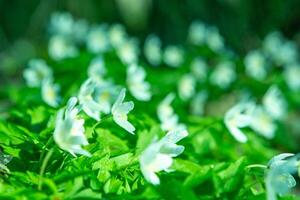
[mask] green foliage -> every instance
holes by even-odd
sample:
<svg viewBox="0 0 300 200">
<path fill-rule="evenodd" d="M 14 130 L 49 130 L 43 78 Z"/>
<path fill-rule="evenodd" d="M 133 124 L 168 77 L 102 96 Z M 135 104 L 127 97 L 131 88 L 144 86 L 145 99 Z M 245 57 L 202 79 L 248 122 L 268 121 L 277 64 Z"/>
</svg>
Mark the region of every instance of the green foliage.
<svg viewBox="0 0 300 200">
<path fill-rule="evenodd" d="M 279 69 L 274 68 L 268 77 L 261 81 L 257 81 L 245 75 L 242 57 L 233 54 L 230 50 L 215 52 L 206 45 L 198 46 L 190 45 L 184 51 L 184 62 L 181 67 L 174 69 L 163 64 L 158 67 L 151 67 L 143 58 L 139 63 L 146 72 L 146 79 L 151 85 L 152 99 L 147 102 L 138 101 L 129 91 L 126 95 L 126 101 L 134 100 L 134 108 L 127 117 L 136 129 L 134 136 L 116 124 L 111 114 L 101 116 L 100 122 L 96 121 L 83 112 L 79 113 L 79 118 L 84 120 L 85 136 L 89 144 L 84 147 L 92 157 L 74 156 L 60 148 L 53 137 L 53 133 L 57 125 L 56 120 L 59 110 L 64 108 L 69 98 L 78 95 L 79 88 L 88 77 L 87 68 L 94 55 L 80 46 L 77 57 L 55 61 L 47 55 L 43 56 L 53 70 L 55 80 L 61 87 L 60 93 L 62 97 L 59 108 L 52 108 L 43 101 L 39 89 L 26 87 L 24 81 L 19 77 L 20 82 L 7 84 L 0 92 L 0 97 L 5 97 L 4 102 L 0 101 L 0 105 L 4 105 L 0 117 L 0 146 L 3 153 L 12 156 L 12 160 L 6 165 L 0 164 L 0 199 L 14 199 L 18 200 L 45 199 L 59 200 L 64 199 L 182 199 L 190 200 L 197 199 L 209 200 L 218 199 L 266 199 L 265 176 L 265 168 L 254 168 L 248 167 L 254 164 L 266 165 L 271 158 L 280 152 L 295 152 L 299 150 L 297 141 L 299 128 L 298 120 L 300 97 L 298 93 L 289 91 Z M 170 169 L 157 173 L 160 179 L 160 185 L 152 185 L 144 178 L 139 161 L 142 154 L 149 145 L 165 136 L 167 132 L 162 130 L 160 120 L 157 114 L 157 108 L 161 101 L 170 93 L 178 94 L 178 83 L 183 75 L 191 72 L 189 67 L 194 58 L 200 56 L 209 64 L 207 76 L 211 76 L 216 65 L 226 60 L 235 64 L 238 78 L 234 84 L 224 90 L 212 84 L 208 79 L 195 85 L 195 91 L 207 90 L 210 94 L 202 117 L 191 113 L 190 102 L 176 97 L 171 106 L 179 117 L 179 121 L 186 125 L 188 136 L 177 142 L 185 148 L 182 154 L 175 158 Z M 224 114 L 246 91 L 261 102 L 266 91 L 274 83 L 282 90 L 289 105 L 290 112 L 284 121 L 275 122 L 278 127 L 275 138 L 270 139 L 264 138 L 249 127 L 242 129 L 248 139 L 248 143 L 238 143 L 224 122 Z M 121 87 L 126 87 L 126 65 L 122 63 L 114 49 L 103 54 L 108 78 Z M 297 199 L 293 196 L 286 196 L 282 199 Z M 296 130 L 290 132 L 291 127 Z"/>
</svg>

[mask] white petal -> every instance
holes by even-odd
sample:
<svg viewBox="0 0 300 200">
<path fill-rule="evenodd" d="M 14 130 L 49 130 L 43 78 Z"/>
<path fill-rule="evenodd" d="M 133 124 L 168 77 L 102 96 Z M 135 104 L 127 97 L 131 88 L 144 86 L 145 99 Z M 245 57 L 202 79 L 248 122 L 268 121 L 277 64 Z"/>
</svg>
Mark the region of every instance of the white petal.
<svg viewBox="0 0 300 200">
<path fill-rule="evenodd" d="M 247 138 L 245 134 L 238 128 L 237 127 L 233 127 L 229 126 L 228 128 L 233 137 L 238 141 L 242 143 L 246 143 L 248 139 Z"/>
<path fill-rule="evenodd" d="M 157 154 L 156 158 L 153 162 L 152 164 L 151 162 L 151 167 L 153 170 L 159 172 L 157 171 L 165 170 L 171 167 L 171 166 L 173 162 L 173 160 L 171 156 L 169 155 L 158 153 L 160 154 Z"/>
<path fill-rule="evenodd" d="M 127 102 L 125 102 L 119 105 L 120 106 L 116 109 L 114 110 L 117 111 L 119 113 L 125 114 L 129 113 L 129 111 L 133 110 L 134 106 L 134 103 L 131 101 Z"/>
<path fill-rule="evenodd" d="M 114 116 L 113 118 L 116 123 L 127 131 L 132 134 L 134 134 L 135 128 L 131 123 L 126 120 L 125 120 L 120 117 Z"/>
<path fill-rule="evenodd" d="M 74 118 L 77 114 L 79 112 L 78 109 L 75 109 L 76 103 L 77 105 L 78 99 L 76 97 L 72 97 L 68 100 L 65 113 L 66 118 L 67 117 Z"/>
<path fill-rule="evenodd" d="M 141 170 L 146 180 L 151 183 L 151 184 L 156 185 L 160 184 L 160 182 L 159 178 L 153 171 Z"/>
<path fill-rule="evenodd" d="M 273 157 L 269 162 L 268 164 L 269 166 L 276 165 L 276 163 L 280 162 L 285 159 L 289 157 L 296 155 L 292 153 L 282 153 L 278 155 Z"/>
<path fill-rule="evenodd" d="M 87 100 L 80 103 L 82 103 L 82 108 L 87 115 L 93 118 L 98 121 L 100 121 L 100 115 L 101 107 L 95 102 L 91 100 Z"/>
<path fill-rule="evenodd" d="M 165 143 L 161 148 L 160 152 L 164 154 L 170 155 L 171 157 L 175 157 L 179 155 L 184 152 L 185 147 L 181 145 L 177 145 L 173 143 Z"/>
<path fill-rule="evenodd" d="M 74 147 L 70 150 L 76 154 L 80 154 L 85 156 L 90 157 L 92 156 L 89 152 L 83 149 L 79 146 L 76 146 Z"/>
<path fill-rule="evenodd" d="M 126 90 L 127 89 L 123 88 L 120 93 L 112 107 L 112 112 L 113 114 L 116 110 L 118 108 L 125 98 Z"/>
<path fill-rule="evenodd" d="M 169 131 L 165 137 L 164 138 L 165 141 L 172 143 L 176 143 L 185 137 L 189 136 L 188 135 L 188 132 L 185 130 L 180 129 L 176 129 L 176 130 Z"/>
</svg>

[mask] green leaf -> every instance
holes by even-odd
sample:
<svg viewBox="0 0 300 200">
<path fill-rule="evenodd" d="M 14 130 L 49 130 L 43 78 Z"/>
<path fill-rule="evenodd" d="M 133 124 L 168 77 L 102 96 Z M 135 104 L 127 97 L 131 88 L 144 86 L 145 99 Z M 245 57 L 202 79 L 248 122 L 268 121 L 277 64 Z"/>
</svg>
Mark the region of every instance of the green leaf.
<svg viewBox="0 0 300 200">
<path fill-rule="evenodd" d="M 213 179 L 217 195 L 224 193 L 232 192 L 237 190 L 242 186 L 242 182 L 244 177 L 244 174 L 245 158 L 243 157 L 241 158 L 235 162 L 230 164 L 229 165 L 228 167 L 222 170 L 217 172 L 217 170 L 213 175 Z"/>
<path fill-rule="evenodd" d="M 142 153 L 145 148 L 152 142 L 156 135 L 157 138 L 161 132 L 162 132 L 159 126 L 153 126 L 150 131 L 144 130 L 140 132 L 139 131 L 138 138 L 136 146 L 136 154 L 138 155 Z"/>
</svg>

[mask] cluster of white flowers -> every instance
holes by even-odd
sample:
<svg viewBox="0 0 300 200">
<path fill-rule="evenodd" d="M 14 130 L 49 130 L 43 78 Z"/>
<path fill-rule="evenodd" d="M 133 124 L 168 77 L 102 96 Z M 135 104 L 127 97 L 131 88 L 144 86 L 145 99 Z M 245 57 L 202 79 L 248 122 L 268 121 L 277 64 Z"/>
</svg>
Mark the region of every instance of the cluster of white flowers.
<svg viewBox="0 0 300 200">
<path fill-rule="evenodd" d="M 183 65 L 185 60 L 184 51 L 182 47 L 175 45 L 171 45 L 167 46 L 163 49 L 162 50 L 162 45 L 160 40 L 156 35 L 150 34 L 146 39 L 144 45 L 144 53 L 145 57 L 151 66 L 158 66 L 163 62 L 168 66 L 173 68 L 177 68 Z"/>
<path fill-rule="evenodd" d="M 119 24 L 116 24 L 109 26 L 107 24 L 93 25 L 89 25 L 86 20 L 80 19 L 75 19 L 68 13 L 54 13 L 51 18 L 49 28 L 51 36 L 49 41 L 48 52 L 52 59 L 57 60 L 62 60 L 66 58 L 71 58 L 77 56 L 79 52 L 79 47 L 85 46 L 89 52 L 96 54 L 102 54 L 111 50 L 115 50 L 117 54 L 121 60 L 124 64 L 129 64 L 136 63 L 138 60 L 139 49 L 138 46 L 138 41 L 134 38 L 130 38 L 126 33 L 124 27 Z"/>
<path fill-rule="evenodd" d="M 273 32 L 266 36 L 266 37 L 263 42 L 263 49 L 267 56 L 277 65 L 287 65 L 292 64 L 297 62 L 298 56 L 296 44 L 291 41 L 286 40 L 279 32 Z"/>
<path fill-rule="evenodd" d="M 190 26 L 188 34 L 188 38 L 187 40 L 192 44 L 198 46 L 204 45 L 206 44 L 209 48 L 215 52 L 221 52 L 225 50 L 225 46 L 223 37 L 220 35 L 219 31 L 216 27 L 212 26 L 205 25 L 205 24 L 199 21 L 194 21 Z"/>
<path fill-rule="evenodd" d="M 57 107 L 59 103 L 60 99 L 59 94 L 58 96 L 59 89 L 59 85 L 53 83 L 53 74 L 52 69 L 48 66 L 44 60 L 40 59 L 31 59 L 28 64 L 28 68 L 25 69 L 23 73 L 24 79 L 25 77 L 26 82 L 29 87 L 39 87 L 41 88 L 41 92 L 42 98 L 44 102 L 53 107 Z"/>
<path fill-rule="evenodd" d="M 208 92 L 202 89 L 199 90 L 197 86 L 198 83 L 202 84 L 207 81 L 208 75 L 208 66 L 206 62 L 202 58 L 198 57 L 196 57 L 191 61 L 190 66 L 190 72 L 186 74 L 182 75 L 177 84 L 178 92 L 180 99 L 186 102 L 188 101 L 190 104 L 190 112 L 195 115 L 201 116 L 204 112 L 204 108 L 206 101 L 208 98 Z"/>
<path fill-rule="evenodd" d="M 77 56 L 83 46 L 94 56 L 90 62 L 87 73 L 88 77 L 80 87 L 77 97 L 71 97 L 65 108 L 58 111 L 53 136 L 56 143 L 60 148 L 74 155 L 79 154 L 86 156 L 92 155 L 82 147 L 88 145 L 88 141 L 85 136 L 84 119 L 78 115 L 82 111 L 93 120 L 100 121 L 102 116 L 111 114 L 114 122 L 131 134 L 135 134 L 135 127 L 128 119 L 128 113 L 135 109 L 132 101 L 124 102 L 127 91 L 106 78 L 110 71 L 105 65 L 105 54 L 112 51 L 126 67 L 126 84 L 131 95 L 139 101 L 150 101 L 152 97 L 151 84 L 146 81 L 146 71 L 139 63 L 139 41 L 135 38 L 129 37 L 122 25 L 116 24 L 110 26 L 103 24 L 90 26 L 85 20 L 74 20 L 69 13 L 54 13 L 51 19 L 49 30 L 51 34 L 48 49 L 50 57 L 57 61 Z M 222 61 L 217 63 L 214 69 L 210 70 L 204 58 L 194 57 L 191 61 L 185 60 L 184 49 L 176 45 L 170 45 L 162 49 L 162 44 L 159 38 L 152 34 L 147 37 L 143 49 L 145 57 L 151 66 L 158 66 L 163 63 L 170 67 L 177 68 L 189 63 L 190 70 L 180 77 L 177 87 L 180 100 L 190 103 L 190 112 L 195 115 L 203 115 L 209 92 L 198 86 L 207 81 L 212 85 L 225 90 L 229 88 L 238 78 L 235 63 L 225 56 Z M 273 138 L 277 129 L 276 122 L 285 119 L 288 107 L 284 97 L 278 86 L 272 85 L 263 96 L 261 105 L 251 101 L 242 101 L 228 110 L 224 117 L 224 122 L 229 131 L 238 142 L 245 143 L 248 139 L 242 129 L 248 127 L 259 134 L 269 139 Z M 156 137 L 148 147 L 141 153 L 139 161 L 142 173 L 147 181 L 155 185 L 160 183 L 157 173 L 161 171 L 169 171 L 175 157 L 181 154 L 184 150 L 184 146 L 175 144 L 188 135 L 185 125 L 179 122 L 179 118 L 171 105 L 175 98 L 175 93 L 169 93 L 160 103 L 157 108 L 157 115 L 161 125 L 161 129 L 169 132 L 159 141 Z M 294 44 L 286 40 L 278 33 L 273 33 L 265 38 L 262 49 L 250 51 L 244 59 L 245 72 L 248 76 L 259 81 L 264 81 L 269 73 L 271 61 L 280 66 L 285 66 L 284 77 L 289 88 L 294 91 L 300 91 L 300 66 L 297 62 L 297 50 Z M 24 76 L 29 87 L 41 87 L 42 97 L 47 104 L 53 107 L 58 107 L 60 99 L 58 95 L 59 86 L 53 83 L 53 73 L 44 60 L 34 59 L 29 62 L 29 66 L 24 72 Z M 230 52 L 225 46 L 224 41 L 217 28 L 208 26 L 200 22 L 193 22 L 190 27 L 187 40 L 192 44 L 198 46 L 205 45 L 215 53 Z M 283 160 L 291 154 L 274 158 L 270 163 L 270 168 L 266 176 L 266 184 L 269 194 L 269 199 L 275 200 L 277 194 L 282 194 L 289 188 L 295 185 L 295 181 L 290 175 L 282 174 L 289 183 L 286 187 L 277 178 L 278 173 L 282 173 L 282 166 L 286 166 L 288 162 Z M 293 163 L 293 171 L 296 164 Z"/>
<path fill-rule="evenodd" d="M 100 120 L 100 117 L 101 113 L 107 114 L 110 112 L 111 108 L 112 102 L 115 98 L 117 94 L 118 88 L 115 86 L 110 82 L 104 81 L 98 82 L 91 78 L 90 78 L 84 82 L 81 87 L 78 96 L 79 101 L 82 106 L 82 108 L 86 114 L 98 121 Z"/>
<path fill-rule="evenodd" d="M 146 76 L 146 72 L 142 67 L 138 66 L 138 54 L 139 56 L 138 40 L 127 35 L 123 26 L 119 24 L 109 26 L 105 24 L 100 25 L 95 25 L 87 29 L 87 34 L 85 41 L 87 50 L 93 54 L 96 54 L 96 57 L 92 59 L 88 68 L 88 74 L 91 79 L 93 79 L 94 84 L 83 84 L 79 97 L 81 104 L 85 105 L 83 110 L 91 115 L 91 113 L 87 110 L 94 111 L 93 119 L 100 120 L 99 113 L 102 109 L 99 107 L 104 107 L 108 109 L 111 106 L 106 106 L 107 102 L 107 99 L 99 105 L 99 102 L 104 100 L 99 98 L 99 90 L 103 90 L 103 87 L 112 89 L 113 84 L 109 84 L 103 79 L 107 72 L 103 57 L 105 53 L 113 49 L 124 65 L 128 66 L 127 71 L 127 84 L 130 92 L 135 98 L 141 101 L 149 101 L 152 95 L 150 89 L 150 84 L 145 81 Z M 56 13 L 51 21 L 52 27 L 57 27 L 61 26 L 62 21 L 65 21 L 71 27 L 75 24 L 79 24 L 70 17 L 62 17 L 66 13 L 61 13 L 61 17 Z M 74 40 L 72 34 L 61 34 L 60 28 L 51 28 L 56 30 L 54 36 L 61 35 L 70 35 L 69 40 Z M 57 51 L 57 49 L 55 52 L 61 55 L 62 58 L 67 57 Z M 107 91 L 101 91 L 109 96 L 112 95 L 107 92 Z M 66 20 L 61 20 L 60 18 L 69 18 Z M 58 20 L 56 25 L 55 20 Z M 152 62 L 158 62 L 157 60 Z"/>
<path fill-rule="evenodd" d="M 65 109 L 61 109 L 57 114 L 56 123 L 55 129 L 53 135 L 55 141 L 60 148 L 71 153 L 73 155 L 77 154 L 81 154 L 86 156 L 90 156 L 92 155 L 80 146 L 88 145 L 88 142 L 84 134 L 84 119 L 80 119 L 78 115 L 81 109 L 81 108 L 90 116 L 98 120 L 100 115 L 99 108 L 100 106 L 100 111 L 102 111 L 103 106 L 91 100 L 86 97 L 85 98 L 80 96 L 81 99 L 79 99 L 80 105 L 76 106 L 79 100 L 75 97 L 70 98 Z M 120 126 L 132 134 L 134 134 L 135 129 L 133 125 L 127 120 L 127 116 L 128 112 L 132 110 L 134 106 L 133 102 L 123 102 L 125 95 L 125 88 L 120 93 L 112 107 L 111 112 L 113 116 L 114 121 Z M 82 87 L 88 88 L 91 83 L 90 78 Z M 90 89 L 86 89 L 87 92 Z"/>
<path fill-rule="evenodd" d="M 167 172 L 171 170 L 169 169 L 173 162 L 173 158 L 181 154 L 184 150 L 184 146 L 175 144 L 185 137 L 188 136 L 188 132 L 183 129 L 178 129 L 176 130 L 170 131 L 162 138 L 158 142 L 156 137 L 153 142 L 143 151 L 140 157 L 140 164 L 141 170 L 146 180 L 152 184 L 156 185 L 160 183 L 159 177 L 155 174 L 163 170 Z"/>
<path fill-rule="evenodd" d="M 134 106 L 133 102 L 123 102 L 125 97 L 125 89 L 122 90 L 118 96 L 120 89 L 109 80 L 105 80 L 106 70 L 104 61 L 101 55 L 107 51 L 112 47 L 116 49 L 117 54 L 125 64 L 133 63 L 137 62 L 137 55 L 135 50 L 136 46 L 131 39 L 129 42 L 125 37 L 126 35 L 121 25 L 115 25 L 109 29 L 104 25 L 94 26 L 88 29 L 88 25 L 84 23 L 87 35 L 84 39 L 88 51 L 97 55 L 92 59 L 88 68 L 88 74 L 89 78 L 81 85 L 78 95 L 78 99 L 74 97 L 69 100 L 65 113 L 63 110 L 59 111 L 57 118 L 56 127 L 54 133 L 54 137 L 55 141 L 61 149 L 68 151 L 72 154 L 81 154 L 90 157 L 90 153 L 80 147 L 89 144 L 84 136 L 84 119 L 78 119 L 78 114 L 81 109 L 90 117 L 100 122 L 102 114 L 112 114 L 114 121 L 120 126 L 133 135 L 136 128 L 127 120 L 127 114 L 132 110 Z M 147 99 L 151 97 L 148 91 L 150 86 L 143 82 L 145 77 L 145 73 L 142 68 L 135 70 L 128 68 L 128 83 L 130 86 L 130 91 L 140 98 Z M 56 37 L 60 37 L 63 42 L 69 41 L 74 46 L 76 42 L 72 31 L 67 34 L 67 30 L 61 30 L 60 26 L 64 26 L 66 22 L 71 30 L 76 26 L 80 25 L 77 21 L 73 21 L 73 19 L 65 16 L 68 19 L 64 19 L 64 13 L 60 15 L 55 13 L 52 23 L 52 29 L 54 33 L 50 41 Z M 56 60 L 60 60 L 71 56 L 66 55 L 67 50 L 62 48 L 56 42 L 57 49 L 51 47 L 51 41 L 49 47 L 49 53 L 52 58 Z M 139 79 L 138 84 L 143 83 L 144 93 L 138 88 L 134 79 L 138 74 Z M 54 57 L 50 50 L 54 50 L 57 55 Z M 51 82 L 47 81 L 48 89 Z M 76 106 L 78 100 L 79 106 Z"/>
<path fill-rule="evenodd" d="M 227 127 L 229 131 L 234 137 L 238 141 L 243 143 L 247 141 L 247 137 L 239 128 L 249 127 L 258 133 L 265 137 L 270 139 L 274 137 L 277 128 L 275 120 L 282 120 L 286 116 L 287 110 L 287 104 L 281 92 L 277 86 L 271 86 L 264 96 L 262 105 L 257 105 L 252 102 L 245 102 L 239 103 L 227 111 L 224 118 L 224 122 Z"/>
<path fill-rule="evenodd" d="M 115 122 L 120 126 L 130 133 L 134 134 L 135 129 L 133 125 L 127 120 L 127 114 L 132 110 L 134 106 L 134 102 L 123 102 L 125 98 L 126 89 L 122 89 L 118 96 L 119 87 L 115 85 L 110 81 L 107 81 L 101 78 L 101 74 L 105 72 L 105 68 L 102 64 L 98 65 L 97 63 L 96 67 L 93 67 L 95 71 L 100 72 L 100 77 L 91 76 L 82 84 L 78 96 L 79 102 L 83 110 L 87 115 L 96 120 L 100 122 L 100 117 L 102 113 L 106 114 L 106 115 L 111 113 Z M 90 73 L 90 67 L 88 71 Z"/>
<path fill-rule="evenodd" d="M 75 22 L 71 14 L 65 12 L 63 13 L 57 13 L 52 14 L 50 21 L 49 29 L 51 36 L 49 40 L 48 51 L 51 58 L 55 60 L 61 60 L 65 58 L 74 57 L 78 55 L 78 51 L 74 42 L 75 38 L 81 41 L 83 40 L 83 36 L 86 34 L 88 26 L 87 22 L 83 21 Z"/>
<path fill-rule="evenodd" d="M 279 67 L 283 67 L 283 76 L 287 85 L 291 90 L 296 92 L 300 90 L 300 81 L 298 77 L 300 76 L 300 64 L 298 63 L 298 59 L 297 47 L 295 43 L 286 39 L 278 32 L 273 32 L 268 34 L 263 41 L 263 45 L 261 49 L 254 50 L 249 52 L 244 59 L 244 63 L 246 70 L 246 74 L 254 79 L 260 81 L 264 81 L 271 70 L 270 66 L 274 65 Z"/>
</svg>

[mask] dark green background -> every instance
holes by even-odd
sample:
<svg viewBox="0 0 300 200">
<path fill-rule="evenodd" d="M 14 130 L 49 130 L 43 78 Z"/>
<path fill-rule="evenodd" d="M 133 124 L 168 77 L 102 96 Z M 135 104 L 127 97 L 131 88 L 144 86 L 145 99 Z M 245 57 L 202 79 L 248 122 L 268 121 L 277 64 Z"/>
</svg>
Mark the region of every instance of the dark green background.
<svg viewBox="0 0 300 200">
<path fill-rule="evenodd" d="M 128 27 L 129 32 L 141 38 L 145 37 L 149 32 L 155 32 L 162 38 L 165 43 L 180 43 L 185 39 L 188 27 L 191 21 L 195 19 L 199 19 L 210 24 L 218 26 L 227 43 L 237 51 L 243 52 L 256 46 L 259 45 L 260 39 L 269 32 L 273 30 L 281 30 L 288 38 L 295 38 L 298 32 L 300 23 L 300 0 L 153 0 L 152 6 L 146 26 L 142 27 Z M 50 13 L 57 10 L 67 10 L 77 17 L 87 18 L 90 22 L 106 22 L 110 23 L 117 22 L 125 23 L 114 0 L 0 0 L 0 51 L 6 49 L 16 40 L 24 37 L 36 40 L 42 39 L 45 32 L 46 23 L 49 18 Z"/>
</svg>

